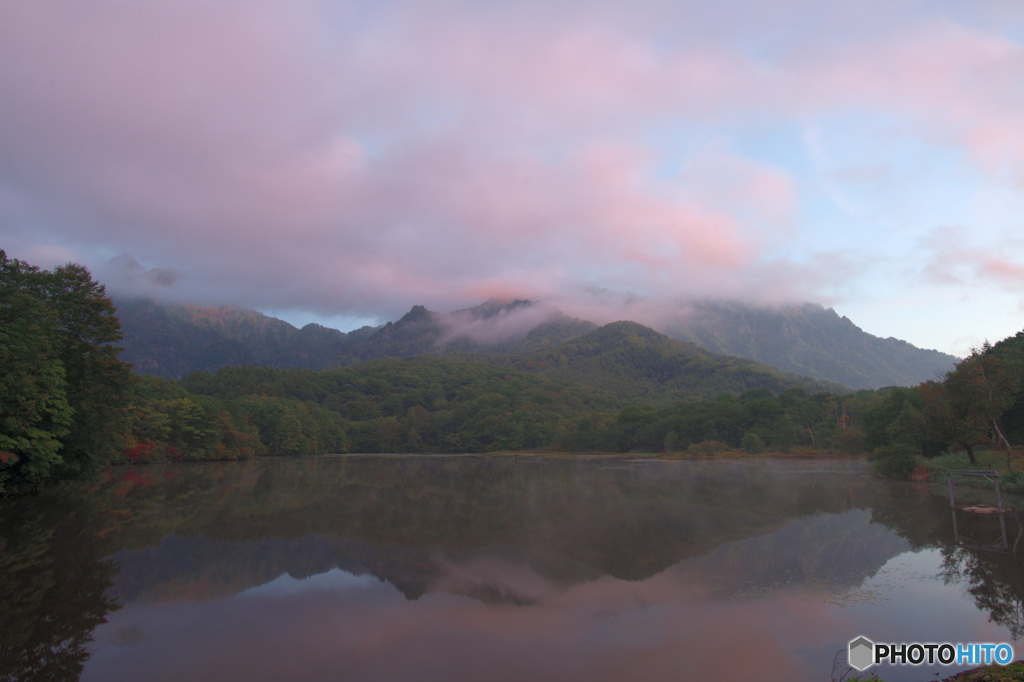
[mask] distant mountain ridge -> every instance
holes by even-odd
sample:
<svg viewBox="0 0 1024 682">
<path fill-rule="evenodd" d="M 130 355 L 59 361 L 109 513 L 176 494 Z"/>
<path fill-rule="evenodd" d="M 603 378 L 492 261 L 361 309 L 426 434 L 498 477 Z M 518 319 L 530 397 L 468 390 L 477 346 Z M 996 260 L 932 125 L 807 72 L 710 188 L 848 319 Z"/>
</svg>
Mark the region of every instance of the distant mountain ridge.
<svg viewBox="0 0 1024 682">
<path fill-rule="evenodd" d="M 910 386 L 941 376 L 960 359 L 935 350 L 924 350 L 892 337 L 883 339 L 864 332 L 846 317 L 840 317 L 834 310 L 812 303 L 771 308 L 756 308 L 739 303 L 705 301 L 694 304 L 686 316 L 661 330 L 670 337 L 695 343 L 713 352 L 759 361 L 786 372 L 838 382 L 855 389 L 875 389 L 887 386 Z"/>
<path fill-rule="evenodd" d="M 490 301 L 475 307 L 449 313 L 433 312 L 418 304 L 399 320 L 377 327 L 366 327 L 346 333 L 311 323 L 299 329 L 284 321 L 250 309 L 228 306 L 166 305 L 147 299 L 116 298 L 117 313 L 124 333 L 122 359 L 133 363 L 137 372 L 177 379 L 194 370 L 214 371 L 220 367 L 252 364 L 315 369 L 344 366 L 379 358 L 462 352 L 512 355 L 545 348 L 579 336 L 596 328 L 596 324 L 567 316 L 560 311 L 519 299 L 506 304 Z"/>
<path fill-rule="evenodd" d="M 599 387 L 618 386 L 641 394 L 655 384 L 674 393 L 673 382 L 700 367 L 704 373 L 721 370 L 724 376 L 704 381 L 733 393 L 747 383 L 783 390 L 801 376 L 816 379 L 821 390 L 834 390 L 838 383 L 855 389 L 917 384 L 950 369 L 957 358 L 937 352 L 918 349 L 903 341 L 873 337 L 833 311 L 814 304 L 771 309 L 752 308 L 738 304 L 703 302 L 661 328 L 665 335 L 634 323 L 615 323 L 599 328 L 594 323 L 565 315 L 556 308 L 520 299 L 507 303 L 490 301 L 475 307 L 448 313 L 433 312 L 418 304 L 399 320 L 377 327 L 366 327 L 346 333 L 311 323 L 300 330 L 286 322 L 246 308 L 159 304 L 147 299 L 116 299 L 124 335 L 122 359 L 134 363 L 137 372 L 177 379 L 194 370 L 214 371 L 222 366 L 263 365 L 317 369 L 340 367 L 379 358 L 469 352 L 557 378 L 587 377 Z M 714 355 L 739 357 L 751 362 L 725 363 Z M 735 379 L 738 371 L 758 374 L 758 378 Z M 602 343 L 607 345 L 591 359 L 584 357 Z M 629 375 L 645 379 L 629 389 Z"/>
<path fill-rule="evenodd" d="M 167 378 L 179 378 L 195 370 L 215 370 L 220 367 L 256 364 L 289 367 L 321 368 L 325 358 L 337 356 L 346 343 L 348 334 L 313 324 L 297 329 L 287 322 L 244 308 L 160 304 L 150 300 L 114 298 L 124 337 L 121 359 L 133 363 L 137 373 L 158 375 Z"/>
</svg>

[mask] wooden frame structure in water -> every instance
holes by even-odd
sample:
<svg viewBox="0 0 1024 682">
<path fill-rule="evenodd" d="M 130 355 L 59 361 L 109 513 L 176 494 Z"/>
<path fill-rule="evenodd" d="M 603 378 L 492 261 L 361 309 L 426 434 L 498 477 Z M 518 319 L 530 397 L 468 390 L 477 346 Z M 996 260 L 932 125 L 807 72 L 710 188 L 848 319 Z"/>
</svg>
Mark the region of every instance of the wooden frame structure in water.
<svg viewBox="0 0 1024 682">
<path fill-rule="evenodd" d="M 1006 553 L 1010 552 L 1004 515 L 1008 510 L 1003 507 L 999 483 L 999 474 L 994 470 L 952 470 L 947 472 L 947 482 L 949 493 L 955 542 L 969 549 Z M 961 508 L 961 511 L 977 514 L 998 514 L 1000 530 L 1000 539 L 990 543 L 982 543 L 969 537 L 960 535 L 956 516 L 957 508 L 955 502 L 953 487 L 953 475 L 982 478 L 993 483 L 996 497 L 996 507 L 985 505 L 976 505 Z M 1020 538 L 1018 533 L 1018 542 Z"/>
</svg>

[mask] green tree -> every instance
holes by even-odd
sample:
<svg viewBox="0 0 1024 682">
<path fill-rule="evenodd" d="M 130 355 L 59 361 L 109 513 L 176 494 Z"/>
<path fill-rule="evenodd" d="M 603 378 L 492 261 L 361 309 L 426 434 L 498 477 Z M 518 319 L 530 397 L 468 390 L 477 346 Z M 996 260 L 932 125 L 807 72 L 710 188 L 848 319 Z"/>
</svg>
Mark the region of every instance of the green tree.
<svg viewBox="0 0 1024 682">
<path fill-rule="evenodd" d="M 789 414 L 783 414 L 775 418 L 771 425 L 770 438 L 770 443 L 773 448 L 787 453 L 797 441 L 799 437 L 799 432 L 797 428 Z"/>
<path fill-rule="evenodd" d="M 121 327 L 103 287 L 95 282 L 83 266 L 68 264 L 49 272 L 8 257 L 0 250 L 0 447 L 0 486 L 5 478 L 34 487 L 47 479 L 74 476 L 110 459 L 121 442 L 118 426 L 127 403 L 127 389 L 132 379 L 130 366 L 117 358 Z"/>
<path fill-rule="evenodd" d="M 974 446 L 986 442 L 992 433 L 1006 450 L 1006 465 L 1011 470 L 1010 454 L 1011 448 L 1000 425 L 1000 417 L 1014 403 L 1018 383 L 1013 373 L 1004 370 L 998 358 L 986 349 L 981 351 L 975 350 L 946 375 L 942 383 L 927 382 L 919 387 L 924 402 L 924 412 L 932 429 L 943 440 L 958 444 L 966 450 L 972 463 L 976 462 Z"/>
<path fill-rule="evenodd" d="M 747 454 L 758 454 L 764 451 L 765 447 L 765 443 L 759 435 L 753 432 L 748 432 L 742 437 L 741 446 Z"/>
<path fill-rule="evenodd" d="M 868 402 L 864 408 L 862 416 L 862 426 L 864 433 L 864 444 L 870 450 L 881 448 L 898 441 L 912 444 L 920 450 L 919 454 L 926 455 L 930 444 L 930 436 L 924 411 L 924 403 L 921 389 L 895 387 L 878 391 Z"/>
<path fill-rule="evenodd" d="M 974 408 L 988 424 L 990 424 L 999 444 L 1004 447 L 1006 454 L 1006 463 L 1008 470 L 1012 471 L 1011 458 L 1011 447 L 1000 424 L 1001 415 L 1014 403 L 1019 382 L 1014 374 L 1003 369 L 1000 359 L 990 352 L 991 348 L 987 344 L 983 351 L 975 350 L 957 366 L 947 382 L 954 381 L 953 389 L 966 393 L 974 403 Z"/>
<path fill-rule="evenodd" d="M 295 410 L 285 407 L 281 413 L 270 436 L 269 447 L 272 453 L 276 455 L 287 455 L 291 456 L 305 454 L 308 446 L 303 434 L 302 422 Z"/>
<path fill-rule="evenodd" d="M 46 312 L 41 302 L 24 292 L 6 286 L 0 289 L 0 420 L 0 494 L 11 480 L 34 487 L 42 483 L 61 462 L 62 439 L 67 436 L 72 419 L 72 409 L 68 406 L 64 365 L 56 356 L 48 329 Z"/>
<path fill-rule="evenodd" d="M 914 447 L 905 441 L 898 441 L 888 445 L 874 450 L 874 469 L 877 474 L 891 478 L 907 479 L 917 466 L 917 460 Z"/>
<path fill-rule="evenodd" d="M 191 398 L 183 397 L 168 403 L 167 410 L 170 430 L 168 438 L 171 445 L 185 454 L 204 458 L 214 450 L 217 440 L 217 432 L 213 418 L 201 405 Z"/>
<path fill-rule="evenodd" d="M 971 462 L 977 462 L 973 446 L 984 441 L 987 423 L 972 407 L 967 396 L 952 389 L 944 383 L 933 381 L 922 383 L 918 388 L 921 394 L 924 411 L 931 432 L 940 440 L 957 445 L 966 451 Z"/>
<path fill-rule="evenodd" d="M 78 264 L 67 264 L 45 274 L 43 281 L 47 304 L 55 318 L 55 344 L 58 356 L 64 364 L 67 384 L 67 400 L 73 412 L 70 432 L 64 442 L 63 465 L 65 475 L 76 475 L 109 461 L 120 443 L 118 428 L 128 402 L 128 389 L 133 379 L 131 366 L 117 358 L 121 349 L 115 345 L 122 337 L 114 306 L 106 295 L 104 287 L 93 280 L 88 270 Z"/>
</svg>

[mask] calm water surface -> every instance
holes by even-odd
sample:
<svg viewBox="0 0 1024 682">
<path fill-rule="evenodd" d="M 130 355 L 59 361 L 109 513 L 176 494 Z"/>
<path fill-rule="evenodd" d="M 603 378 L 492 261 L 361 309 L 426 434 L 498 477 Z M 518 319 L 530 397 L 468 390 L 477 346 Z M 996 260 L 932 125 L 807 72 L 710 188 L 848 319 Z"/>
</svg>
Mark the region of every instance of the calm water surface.
<svg viewBox="0 0 1024 682">
<path fill-rule="evenodd" d="M 349 456 L 121 469 L 82 489 L 0 507 L 0 679 L 165 680 L 830 680 L 835 654 L 861 633 L 874 641 L 1009 642 L 1024 656 L 1024 564 L 1005 553 L 973 550 L 955 542 L 948 499 L 928 487 L 872 480 L 862 461 L 651 461 L 602 458 Z M 998 520 L 958 516 L 958 530 L 982 545 L 999 536 Z M 887 680 L 933 680 L 957 668 L 902 666 L 878 671 Z M 1013 516 L 1007 519 L 1011 544 L 1019 529 Z"/>
</svg>

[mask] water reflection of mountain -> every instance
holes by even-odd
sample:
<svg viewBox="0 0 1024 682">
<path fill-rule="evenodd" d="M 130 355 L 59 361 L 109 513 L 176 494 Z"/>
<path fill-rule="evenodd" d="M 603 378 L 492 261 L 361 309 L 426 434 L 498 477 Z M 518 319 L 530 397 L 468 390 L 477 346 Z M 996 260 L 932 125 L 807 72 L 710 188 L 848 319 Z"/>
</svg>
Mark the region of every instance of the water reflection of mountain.
<svg viewBox="0 0 1024 682">
<path fill-rule="evenodd" d="M 204 537 L 182 538 L 170 535 L 156 548 L 118 554 L 121 571 L 114 581 L 114 593 L 121 602 L 179 599 L 200 600 L 234 594 L 286 574 L 299 580 L 337 568 L 355 575 L 372 575 L 393 584 L 411 600 L 435 589 L 457 592 L 489 602 L 533 603 L 534 598 L 502 582 L 511 571 L 532 572 L 557 589 L 600 577 L 606 573 L 549 549 L 528 546 L 490 547 L 457 551 L 404 547 L 366 545 L 314 534 L 297 539 L 268 539 L 241 543 L 213 542 Z M 728 542 L 698 557 L 682 560 L 674 567 L 707 585 L 712 592 L 731 596 L 762 593 L 768 589 L 811 583 L 836 589 L 858 585 L 894 556 L 908 549 L 906 541 L 885 528 L 870 523 L 870 512 L 860 510 L 837 514 L 821 514 L 798 520 L 764 536 Z M 480 566 L 495 566 L 495 576 Z M 472 565 L 473 572 L 457 570 Z"/>
<path fill-rule="evenodd" d="M 490 600 L 529 600 L 479 574 L 459 587 L 449 579 L 450 568 L 499 555 L 506 566 L 523 566 L 556 586 L 567 586 L 604 575 L 640 581 L 690 558 L 687 570 L 701 570 L 723 590 L 816 581 L 837 585 L 855 585 L 908 545 L 890 532 L 871 524 L 866 507 L 884 484 L 860 477 L 859 465 L 795 466 L 791 463 L 639 462 L 493 458 L 340 458 L 303 462 L 272 462 L 217 475 L 210 483 L 157 475 L 145 495 L 155 494 L 163 500 L 161 516 L 139 516 L 137 525 L 123 529 L 129 547 L 171 519 L 159 542 L 117 554 L 123 568 L 114 585 L 122 599 L 202 598 L 234 593 L 287 573 L 298 579 L 337 567 L 356 575 L 371 574 L 393 583 L 410 599 L 439 586 Z M 186 469 L 182 475 L 194 478 L 196 469 Z"/>
<path fill-rule="evenodd" d="M 942 552 L 944 577 L 963 585 L 979 608 L 1017 637 L 1024 636 L 1024 563 L 1013 555 L 969 550 L 955 545 L 948 501 L 928 488 L 873 480 L 861 475 L 864 464 L 743 462 L 635 462 L 577 459 L 376 457 L 139 468 L 117 472 L 98 482 L 0 506 L 0 679 L 20 679 L 29 671 L 45 671 L 53 679 L 77 679 L 93 630 L 115 610 L 158 601 L 210 599 L 236 594 L 288 574 L 299 579 L 335 570 L 387 580 L 411 600 L 429 593 L 452 592 L 490 603 L 530 604 L 607 575 L 626 580 L 680 580 L 700 585 L 714 597 L 756 596 L 774 588 L 811 584 L 839 591 L 872 575 L 890 557 L 908 548 L 937 548 Z M 960 532 L 981 538 L 994 518 L 961 520 Z M 1011 540 L 1018 534 L 1019 518 L 1006 519 Z"/>
<path fill-rule="evenodd" d="M 730 595 L 757 594 L 773 588 L 810 584 L 833 590 L 856 586 L 877 572 L 889 559 L 909 549 L 908 542 L 888 529 L 871 523 L 871 513 L 866 510 L 852 510 L 841 514 L 820 514 L 800 519 L 769 535 L 726 544 L 686 564 L 700 572 L 706 583 L 716 592 Z"/>
</svg>

